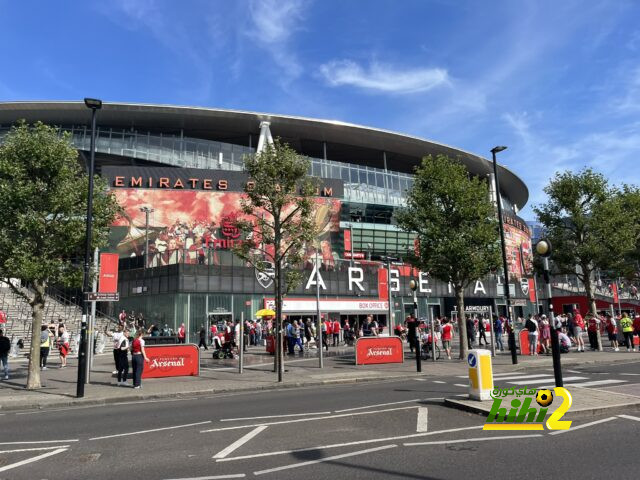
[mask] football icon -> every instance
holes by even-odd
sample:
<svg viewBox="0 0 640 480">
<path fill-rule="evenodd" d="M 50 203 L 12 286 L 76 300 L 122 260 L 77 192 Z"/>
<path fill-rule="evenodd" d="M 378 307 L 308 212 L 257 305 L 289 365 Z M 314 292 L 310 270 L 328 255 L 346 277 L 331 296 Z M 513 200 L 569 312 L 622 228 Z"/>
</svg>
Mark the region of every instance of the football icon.
<svg viewBox="0 0 640 480">
<path fill-rule="evenodd" d="M 550 405 L 552 403 L 553 399 L 553 395 L 550 389 L 542 389 L 537 392 L 536 397 L 536 402 L 542 407 L 546 407 Z"/>
</svg>

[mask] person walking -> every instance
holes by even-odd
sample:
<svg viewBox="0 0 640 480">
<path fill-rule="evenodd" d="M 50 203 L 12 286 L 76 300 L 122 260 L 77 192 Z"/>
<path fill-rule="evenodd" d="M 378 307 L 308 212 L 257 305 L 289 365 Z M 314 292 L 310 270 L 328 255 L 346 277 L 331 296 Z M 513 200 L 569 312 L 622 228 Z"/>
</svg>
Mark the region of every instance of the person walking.
<svg viewBox="0 0 640 480">
<path fill-rule="evenodd" d="M 473 319 L 470 317 L 466 317 L 466 327 L 467 333 L 468 349 L 472 349 L 473 348 L 473 344 L 475 341 L 475 325 Z"/>
<path fill-rule="evenodd" d="M 636 350 L 633 344 L 633 323 L 631 319 L 625 311 L 620 320 L 620 324 L 622 331 L 626 344 L 628 352 L 633 351 L 637 351 Z"/>
<path fill-rule="evenodd" d="M 143 338 L 144 330 L 141 329 L 137 331 L 136 336 L 131 345 L 133 374 L 133 389 L 141 389 L 141 379 L 144 368 L 144 363 L 150 361 L 146 354 L 145 347 L 145 342 Z"/>
<path fill-rule="evenodd" d="M 129 370 L 128 351 L 130 346 L 129 337 L 129 330 L 125 328 L 119 338 L 119 343 L 117 351 L 116 349 L 117 361 L 116 367 L 117 371 L 117 386 L 127 386 L 126 382 Z"/>
<path fill-rule="evenodd" d="M 41 370 L 47 370 L 47 359 L 50 351 L 52 334 L 46 325 L 41 325 L 40 346 L 40 366 Z"/>
<path fill-rule="evenodd" d="M 179 328 L 178 331 L 178 343 L 180 343 L 184 344 L 186 340 L 186 332 L 185 325 L 186 324 L 182 323 Z"/>
<path fill-rule="evenodd" d="M 580 351 L 584 352 L 584 342 L 582 337 L 582 333 L 584 330 L 585 326 L 583 318 L 579 310 L 576 310 L 575 314 L 573 318 L 573 331 L 575 338 L 577 346 L 577 351 L 580 352 Z"/>
<path fill-rule="evenodd" d="M 311 324 L 311 319 L 307 318 L 304 323 L 304 332 L 306 349 L 309 350 L 310 346 L 310 342 L 313 335 L 312 333 Z"/>
<path fill-rule="evenodd" d="M 496 348 L 499 348 L 499 351 L 504 351 L 503 343 L 502 338 L 504 332 L 504 328 L 503 323 L 501 318 L 495 316 L 494 325 L 495 338 L 496 344 Z"/>
<path fill-rule="evenodd" d="M 58 333 L 58 344 L 60 363 L 60 368 L 67 368 L 67 356 L 70 350 L 69 335 L 64 326 L 60 326 Z"/>
<path fill-rule="evenodd" d="M 293 322 L 294 348 L 298 346 L 301 354 L 304 353 L 304 349 L 303 340 L 304 334 L 303 329 L 296 319 Z"/>
<path fill-rule="evenodd" d="M 528 331 L 529 349 L 531 356 L 538 356 L 538 323 L 535 318 L 530 316 L 525 323 L 525 327 Z"/>
<path fill-rule="evenodd" d="M 610 314 L 606 314 L 606 326 L 608 338 L 614 351 L 619 351 L 619 347 L 617 338 L 618 334 L 617 323 L 615 319 Z"/>
<path fill-rule="evenodd" d="M 198 347 L 199 349 L 202 345 L 206 351 L 208 349 L 206 341 L 207 332 L 205 327 L 202 323 L 201 326 L 199 333 L 199 342 Z"/>
<path fill-rule="evenodd" d="M 482 341 L 484 338 L 484 345 L 488 345 L 488 343 L 486 337 L 486 329 L 483 316 L 482 317 L 478 319 L 478 327 L 479 335 L 478 344 L 482 346 Z"/>
<path fill-rule="evenodd" d="M 446 353 L 448 359 L 451 360 L 451 343 L 453 335 L 453 329 L 452 325 L 448 321 L 448 319 L 443 319 L 443 324 L 441 328 L 441 338 L 443 347 Z"/>
<path fill-rule="evenodd" d="M 333 341 L 333 346 L 335 347 L 339 346 L 340 340 L 340 333 L 341 327 L 339 319 L 334 319 L 332 327 Z"/>
<path fill-rule="evenodd" d="M 543 353 L 547 354 L 551 353 L 551 327 L 548 319 L 546 315 L 542 315 L 540 322 L 540 342 L 543 349 Z"/>
<path fill-rule="evenodd" d="M 129 333 L 130 331 L 126 325 L 127 324 L 119 324 L 116 331 L 112 332 L 107 331 L 105 326 L 105 333 L 107 336 L 112 338 L 113 344 L 113 355 L 115 366 L 115 371 L 113 371 L 113 374 L 117 374 L 119 366 L 119 353 L 118 353 L 125 328 Z"/>
<path fill-rule="evenodd" d="M 4 336 L 4 333 L 2 329 L 0 329 L 0 364 L 2 364 L 4 373 L 3 377 L 5 380 L 9 380 L 9 366 L 8 359 L 9 353 L 11 349 L 11 343 L 8 337 Z"/>
</svg>

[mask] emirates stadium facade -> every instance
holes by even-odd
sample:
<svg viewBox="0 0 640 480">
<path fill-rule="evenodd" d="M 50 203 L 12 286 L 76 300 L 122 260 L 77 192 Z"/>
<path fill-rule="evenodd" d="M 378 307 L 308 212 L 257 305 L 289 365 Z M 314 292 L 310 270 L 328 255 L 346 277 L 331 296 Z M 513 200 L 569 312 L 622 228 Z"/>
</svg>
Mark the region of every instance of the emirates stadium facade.
<svg viewBox="0 0 640 480">
<path fill-rule="evenodd" d="M 385 325 L 391 309 L 396 322 L 414 309 L 409 279 L 418 279 L 418 315 L 455 315 L 455 299 L 448 285 L 402 264 L 402 259 L 414 244 L 413 236 L 401 231 L 395 224 L 394 211 L 402 207 L 413 180 L 412 173 L 424 155 L 445 154 L 464 163 L 471 174 L 487 178 L 492 186 L 492 164 L 486 158 L 435 142 L 403 134 L 336 121 L 229 110 L 158 105 L 105 103 L 97 115 L 96 170 L 105 177 L 125 212 L 112 226 L 109 250 L 120 255 L 119 289 L 120 301 L 111 308 L 143 313 L 150 323 L 174 326 L 184 322 L 192 334 L 214 315 L 247 318 L 273 301 L 272 277 L 269 272 L 258 272 L 231 253 L 234 242 L 242 241 L 233 224 L 248 177 L 243 171 L 243 159 L 277 136 L 311 160 L 310 175 L 320 178 L 315 221 L 320 232 L 321 280 L 321 311 L 333 318 L 373 314 Z M 502 204 L 514 310 L 519 317 L 534 311 L 530 228 L 516 214 L 529 199 L 526 184 L 507 168 L 499 167 Z M 18 120 L 41 121 L 69 132 L 85 163 L 90 149 L 90 112 L 82 102 L 0 102 L 0 136 Z M 505 311 L 501 278 L 491 275 L 472 284 L 465 293 L 469 312 Z M 303 283 L 287 297 L 284 308 L 287 315 L 313 317 L 316 311 L 316 287 L 313 269 L 315 250 L 308 250 Z M 385 263 L 391 257 L 391 283 L 387 286 Z"/>
</svg>

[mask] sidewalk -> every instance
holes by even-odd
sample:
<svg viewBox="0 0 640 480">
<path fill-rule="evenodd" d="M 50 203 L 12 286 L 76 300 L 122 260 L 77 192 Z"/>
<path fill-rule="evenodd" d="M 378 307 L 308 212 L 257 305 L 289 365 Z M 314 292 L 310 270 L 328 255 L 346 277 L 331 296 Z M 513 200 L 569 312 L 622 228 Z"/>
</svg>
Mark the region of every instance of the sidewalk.
<svg viewBox="0 0 640 480">
<path fill-rule="evenodd" d="M 324 369 L 319 369 L 316 351 L 303 355 L 285 356 L 285 373 L 283 383 L 278 383 L 273 368 L 273 356 L 266 354 L 262 348 L 251 349 L 245 357 L 244 374 L 238 374 L 238 360 L 213 360 L 210 351 L 201 351 L 201 375 L 197 377 L 176 377 L 144 380 L 142 390 L 116 386 L 112 372 L 114 368 L 111 352 L 95 357 L 90 385 L 85 385 L 85 398 L 75 399 L 77 371 L 77 359 L 69 359 L 69 368 L 59 370 L 57 358 L 51 359 L 48 370 L 41 372 L 43 388 L 36 391 L 26 391 L 27 361 L 11 359 L 11 379 L 0 381 L 0 411 L 101 404 L 175 397 L 192 397 L 198 395 L 232 392 L 253 391 L 346 383 L 408 379 L 419 377 L 433 378 L 468 374 L 466 362 L 456 360 L 422 361 L 422 373 L 416 373 L 415 356 L 405 351 L 405 364 L 394 364 L 355 366 L 352 347 L 338 347 L 330 350 L 324 361 Z M 592 363 L 640 362 L 640 353 L 588 352 L 562 355 L 562 367 Z M 506 351 L 494 359 L 494 373 L 525 371 L 529 369 L 551 367 L 552 357 L 518 357 L 519 364 L 512 366 L 510 355 Z"/>
</svg>

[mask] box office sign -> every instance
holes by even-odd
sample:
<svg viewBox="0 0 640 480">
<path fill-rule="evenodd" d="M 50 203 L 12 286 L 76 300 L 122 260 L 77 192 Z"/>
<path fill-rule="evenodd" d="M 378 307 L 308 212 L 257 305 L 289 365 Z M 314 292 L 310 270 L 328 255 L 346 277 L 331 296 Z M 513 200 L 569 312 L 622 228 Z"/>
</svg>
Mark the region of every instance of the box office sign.
<svg viewBox="0 0 640 480">
<path fill-rule="evenodd" d="M 403 363 L 404 359 L 402 340 L 398 337 L 361 337 L 356 342 L 356 365 L 391 363 Z"/>
<path fill-rule="evenodd" d="M 150 362 L 145 363 L 142 378 L 153 378 L 183 376 L 199 376 L 200 364 L 199 358 L 200 354 L 199 349 L 196 345 L 190 344 L 179 344 L 177 345 L 151 345 L 144 347 Z"/>
</svg>

